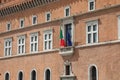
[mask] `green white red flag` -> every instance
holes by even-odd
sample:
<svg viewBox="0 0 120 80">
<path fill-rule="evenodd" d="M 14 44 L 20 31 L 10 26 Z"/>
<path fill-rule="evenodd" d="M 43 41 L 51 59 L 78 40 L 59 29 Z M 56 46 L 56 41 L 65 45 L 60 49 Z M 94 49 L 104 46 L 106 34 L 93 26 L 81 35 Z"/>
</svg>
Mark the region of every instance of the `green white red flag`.
<svg viewBox="0 0 120 80">
<path fill-rule="evenodd" d="M 60 45 L 61 47 L 65 47 L 65 41 L 63 37 L 63 33 L 61 27 L 60 28 Z"/>
</svg>

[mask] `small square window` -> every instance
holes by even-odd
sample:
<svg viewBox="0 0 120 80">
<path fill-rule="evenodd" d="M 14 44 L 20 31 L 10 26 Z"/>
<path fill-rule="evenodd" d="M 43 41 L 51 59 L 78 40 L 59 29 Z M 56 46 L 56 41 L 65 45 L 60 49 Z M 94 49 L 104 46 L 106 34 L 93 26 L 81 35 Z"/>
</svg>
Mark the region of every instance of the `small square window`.
<svg viewBox="0 0 120 80">
<path fill-rule="evenodd" d="M 89 0 L 88 3 L 88 5 L 89 11 L 93 11 L 95 8 L 95 0 Z"/>
<path fill-rule="evenodd" d="M 47 12 L 46 15 L 46 21 L 50 21 L 51 20 L 51 16 L 50 12 Z"/>
<path fill-rule="evenodd" d="M 33 25 L 37 24 L 37 16 L 35 14 L 32 18 L 32 25 Z"/>
<path fill-rule="evenodd" d="M 68 6 L 66 7 L 65 8 L 64 13 L 65 17 L 70 16 L 70 7 Z"/>
<path fill-rule="evenodd" d="M 9 21 L 6 26 L 7 27 L 7 31 L 10 31 L 11 29 L 11 23 Z"/>
</svg>

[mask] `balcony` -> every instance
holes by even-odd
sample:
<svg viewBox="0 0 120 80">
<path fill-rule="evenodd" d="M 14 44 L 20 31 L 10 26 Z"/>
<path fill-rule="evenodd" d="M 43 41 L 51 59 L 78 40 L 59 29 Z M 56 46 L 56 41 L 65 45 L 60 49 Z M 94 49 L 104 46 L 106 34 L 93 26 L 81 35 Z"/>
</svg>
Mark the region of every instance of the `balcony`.
<svg viewBox="0 0 120 80">
<path fill-rule="evenodd" d="M 62 75 L 61 77 L 60 75 L 60 80 L 75 80 L 77 78 L 73 75 Z"/>
<path fill-rule="evenodd" d="M 74 51 L 74 47 L 72 46 L 70 47 L 68 47 L 60 48 L 59 54 L 63 56 L 68 56 L 73 55 Z"/>
</svg>

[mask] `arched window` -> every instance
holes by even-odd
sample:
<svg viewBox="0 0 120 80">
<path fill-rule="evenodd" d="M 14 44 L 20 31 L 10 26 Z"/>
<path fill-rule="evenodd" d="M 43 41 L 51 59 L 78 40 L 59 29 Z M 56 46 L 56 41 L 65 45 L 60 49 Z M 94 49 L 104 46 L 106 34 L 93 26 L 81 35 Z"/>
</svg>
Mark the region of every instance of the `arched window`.
<svg viewBox="0 0 120 80">
<path fill-rule="evenodd" d="M 52 80 L 50 78 L 51 74 L 49 69 L 46 69 L 45 72 L 45 80 Z"/>
<path fill-rule="evenodd" d="M 23 80 L 23 73 L 20 71 L 18 75 L 18 80 Z"/>
<path fill-rule="evenodd" d="M 90 69 L 90 80 L 97 80 L 97 68 L 95 66 L 91 66 Z"/>
<path fill-rule="evenodd" d="M 10 80 L 10 76 L 8 72 L 5 74 L 5 80 Z"/>
<path fill-rule="evenodd" d="M 34 69 L 31 73 L 31 80 L 37 80 L 36 77 L 36 71 Z"/>
</svg>

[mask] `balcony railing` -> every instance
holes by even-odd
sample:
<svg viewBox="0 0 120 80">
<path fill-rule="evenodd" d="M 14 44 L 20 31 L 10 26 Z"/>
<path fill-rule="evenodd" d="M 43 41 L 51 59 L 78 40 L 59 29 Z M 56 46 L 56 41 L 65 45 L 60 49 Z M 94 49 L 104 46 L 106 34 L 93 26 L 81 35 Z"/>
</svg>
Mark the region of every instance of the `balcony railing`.
<svg viewBox="0 0 120 80">
<path fill-rule="evenodd" d="M 74 47 L 72 46 L 70 47 L 68 47 L 60 48 L 59 54 L 63 56 L 66 56 L 73 55 L 74 51 Z"/>
</svg>

